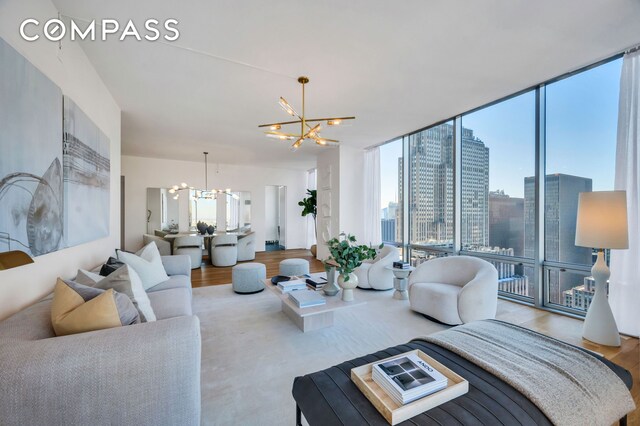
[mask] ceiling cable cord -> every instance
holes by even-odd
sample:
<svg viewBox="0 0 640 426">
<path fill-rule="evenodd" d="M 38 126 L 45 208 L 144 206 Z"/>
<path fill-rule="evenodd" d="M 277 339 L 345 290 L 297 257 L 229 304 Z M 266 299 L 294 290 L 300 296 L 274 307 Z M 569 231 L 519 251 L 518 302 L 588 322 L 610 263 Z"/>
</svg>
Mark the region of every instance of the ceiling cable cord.
<svg viewBox="0 0 640 426">
<path fill-rule="evenodd" d="M 262 67 L 237 60 L 217 55 L 212 53 L 189 47 L 180 45 L 173 42 L 169 42 L 162 40 L 157 40 L 158 43 L 174 48 L 186 51 L 191 53 L 196 54 L 242 66 L 256 70 L 296 80 L 297 77 Z M 93 21 L 89 19 L 76 17 L 61 13 L 58 15 L 75 21 L 80 21 L 89 24 Z M 96 26 L 101 26 L 98 20 L 93 20 L 96 22 Z"/>
</svg>

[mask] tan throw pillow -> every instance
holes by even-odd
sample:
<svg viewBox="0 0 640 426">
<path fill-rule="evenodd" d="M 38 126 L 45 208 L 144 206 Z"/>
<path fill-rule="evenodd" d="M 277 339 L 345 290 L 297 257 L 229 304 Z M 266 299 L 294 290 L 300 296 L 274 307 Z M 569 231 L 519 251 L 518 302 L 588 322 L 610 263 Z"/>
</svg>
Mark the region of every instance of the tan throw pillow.
<svg viewBox="0 0 640 426">
<path fill-rule="evenodd" d="M 131 300 L 125 295 L 116 292 L 112 289 L 106 290 L 96 289 L 69 281 L 58 279 L 55 287 L 51 310 L 52 325 L 57 336 L 73 334 L 110 328 L 133 324 L 140 322 L 139 315 Z"/>
</svg>

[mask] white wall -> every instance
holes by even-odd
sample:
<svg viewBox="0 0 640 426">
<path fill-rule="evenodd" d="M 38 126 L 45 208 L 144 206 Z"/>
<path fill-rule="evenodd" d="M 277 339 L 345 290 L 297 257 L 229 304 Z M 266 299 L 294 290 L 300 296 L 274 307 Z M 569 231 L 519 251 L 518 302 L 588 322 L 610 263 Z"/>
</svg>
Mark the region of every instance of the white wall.
<svg viewBox="0 0 640 426">
<path fill-rule="evenodd" d="M 364 210 L 364 182 L 363 178 L 364 160 L 364 153 L 362 149 L 341 146 L 337 149 L 329 149 L 318 155 L 317 166 L 318 215 L 317 219 L 318 231 L 317 239 L 318 243 L 317 259 L 325 259 L 330 255 L 325 243 L 326 237 L 333 238 L 342 232 L 354 235 L 360 243 L 363 234 Z"/>
<path fill-rule="evenodd" d="M 317 259 L 325 259 L 330 255 L 326 246 L 326 240 L 336 236 L 341 232 L 340 225 L 340 148 L 326 149 L 318 156 L 317 165 L 317 206 L 318 210 L 317 219 Z"/>
<path fill-rule="evenodd" d="M 303 248 L 305 244 L 305 222 L 300 213 L 300 208 L 296 203 L 304 197 L 306 190 L 306 171 L 254 166 L 247 166 L 220 164 L 218 173 L 210 171 L 209 182 L 211 187 L 230 188 L 234 191 L 250 191 L 252 202 L 252 228 L 256 233 L 256 250 L 260 251 L 264 250 L 265 232 L 265 185 L 283 185 L 287 187 L 287 205 L 286 212 L 287 224 L 286 248 Z M 142 247 L 142 236 L 146 228 L 146 187 L 167 187 L 184 182 L 199 188 L 204 185 L 204 163 L 128 156 L 122 156 L 122 173 L 125 177 L 125 246 L 127 250 L 134 250 Z M 225 209 L 223 203 L 218 203 L 218 224 L 224 224 Z M 181 202 L 181 213 L 180 222 L 182 227 L 183 206 Z M 188 214 L 187 203 L 183 203 Z"/>
<path fill-rule="evenodd" d="M 341 145 L 340 150 L 340 230 L 356 236 L 358 242 L 362 244 L 369 243 L 362 240 L 364 232 L 364 216 L 367 212 L 363 211 L 364 205 L 364 150 Z"/>
<path fill-rule="evenodd" d="M 0 36 L 56 84 L 85 112 L 110 139 L 111 181 L 110 216 L 110 233 L 109 237 L 71 248 L 37 257 L 34 264 L 0 272 L 0 318 L 4 318 L 37 300 L 51 291 L 58 276 L 67 278 L 74 276 L 78 268 L 92 267 L 106 259 L 119 244 L 120 226 L 120 163 L 121 141 L 120 109 L 84 53 L 78 44 L 66 42 L 59 51 L 57 43 L 50 42 L 42 38 L 35 42 L 25 42 L 19 35 L 19 24 L 27 17 L 45 21 L 59 13 L 49 0 L 30 0 L 26 1 L 0 1 Z M 143 231 L 146 227 L 146 210 L 143 205 Z M 2 151 L 12 148 L 3 146 Z"/>
</svg>

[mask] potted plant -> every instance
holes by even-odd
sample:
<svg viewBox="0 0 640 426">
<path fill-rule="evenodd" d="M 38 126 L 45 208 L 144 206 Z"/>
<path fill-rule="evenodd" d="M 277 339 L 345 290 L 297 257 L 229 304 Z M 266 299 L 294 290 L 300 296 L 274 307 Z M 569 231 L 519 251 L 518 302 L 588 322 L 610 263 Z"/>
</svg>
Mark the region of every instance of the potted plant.
<svg viewBox="0 0 640 426">
<path fill-rule="evenodd" d="M 304 217 L 311 214 L 313 218 L 314 228 L 315 233 L 317 236 L 317 227 L 316 223 L 317 211 L 317 191 L 313 190 L 307 189 L 307 193 L 308 197 L 298 202 L 299 206 L 303 207 L 302 214 L 300 215 Z M 315 257 L 317 253 L 317 245 L 315 244 L 311 246 L 310 250 L 313 256 Z"/>
<path fill-rule="evenodd" d="M 330 240 L 327 243 L 331 256 L 331 260 L 335 263 L 340 274 L 338 278 L 338 283 L 343 290 L 342 300 L 348 302 L 354 299 L 353 290 L 357 286 L 358 282 L 357 276 L 354 274 L 354 270 L 361 265 L 364 260 L 373 259 L 376 255 L 376 250 L 370 246 L 357 244 L 355 236 L 348 234 L 341 233 L 338 237 Z"/>
</svg>

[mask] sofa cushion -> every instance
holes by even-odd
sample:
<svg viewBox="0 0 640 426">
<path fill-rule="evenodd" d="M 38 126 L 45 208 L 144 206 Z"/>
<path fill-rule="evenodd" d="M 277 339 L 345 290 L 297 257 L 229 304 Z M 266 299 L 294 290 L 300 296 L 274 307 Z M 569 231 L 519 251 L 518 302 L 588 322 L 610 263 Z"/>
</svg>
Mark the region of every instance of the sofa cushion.
<svg viewBox="0 0 640 426">
<path fill-rule="evenodd" d="M 456 285 L 445 284 L 441 283 L 424 283 L 418 282 L 412 284 L 409 289 L 410 306 L 412 310 L 426 315 L 447 324 L 453 325 L 462 323 L 458 313 L 458 296 L 462 288 Z"/>
<path fill-rule="evenodd" d="M 192 298 L 190 290 L 185 288 L 172 288 L 148 293 L 149 298 L 157 319 L 159 320 L 176 317 L 192 315 L 192 306 L 191 304 Z"/>
<path fill-rule="evenodd" d="M 132 302 L 126 295 L 116 292 L 112 289 L 107 290 L 97 289 L 72 282 L 58 279 L 54 291 L 54 295 L 51 308 L 51 320 L 55 333 L 59 336 L 117 327 L 125 325 L 140 323 L 139 315 Z"/>
<path fill-rule="evenodd" d="M 151 242 L 135 254 L 130 253 L 118 250 L 117 255 L 119 260 L 130 266 L 137 272 L 141 279 L 145 290 L 167 280 L 168 277 L 164 268 L 161 257 L 155 242 Z"/>
<path fill-rule="evenodd" d="M 157 285 L 147 289 L 147 293 L 159 291 L 176 288 L 185 288 L 191 290 L 191 282 L 189 277 L 184 275 L 174 275 L 167 278 L 169 279 Z"/>
<path fill-rule="evenodd" d="M 55 337 L 55 333 L 52 326 L 51 317 L 51 300 L 53 293 L 49 297 L 38 302 L 24 309 L 17 312 L 8 318 L 0 322 L 0 341 L 9 340 L 33 341 Z"/>
<path fill-rule="evenodd" d="M 79 270 L 75 281 L 81 284 L 105 290 L 111 288 L 120 293 L 125 294 L 131 299 L 139 313 L 142 322 L 151 322 L 156 320 L 156 318 L 148 297 L 143 287 L 142 282 L 135 270 L 126 264 L 106 277 L 100 277 L 97 281 L 95 276 L 88 275 L 85 271 Z"/>
</svg>

